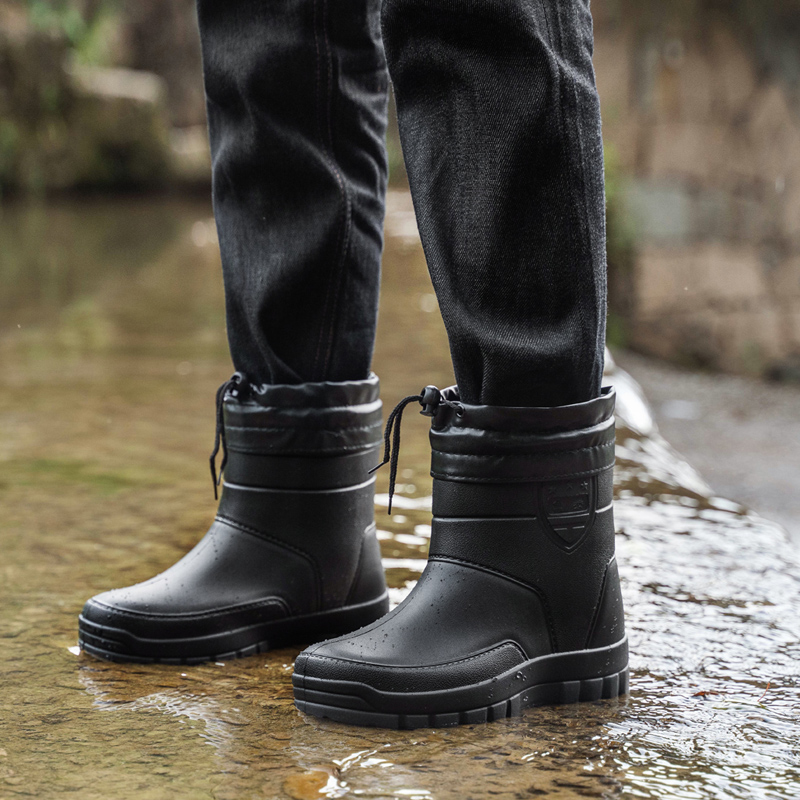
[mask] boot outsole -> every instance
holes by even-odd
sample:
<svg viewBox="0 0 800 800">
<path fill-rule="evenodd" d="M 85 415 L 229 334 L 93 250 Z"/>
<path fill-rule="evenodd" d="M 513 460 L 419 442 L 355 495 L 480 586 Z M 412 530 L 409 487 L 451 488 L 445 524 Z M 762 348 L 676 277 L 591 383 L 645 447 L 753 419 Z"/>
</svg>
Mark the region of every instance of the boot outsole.
<svg viewBox="0 0 800 800">
<path fill-rule="evenodd" d="M 560 681 L 537 682 L 535 674 L 551 673 L 563 664 L 568 675 L 578 653 L 557 654 L 534 659 L 507 674 L 483 683 L 434 692 L 397 694 L 380 692 L 364 684 L 293 675 L 295 705 L 298 710 L 309 715 L 351 725 L 397 729 L 433 728 L 485 723 L 520 715 L 524 709 L 549 705 L 562 705 L 616 698 L 628 693 L 627 638 L 618 644 L 583 653 L 604 659 L 606 668 L 619 666 L 619 660 L 623 658 L 624 667 L 604 675 Z M 508 687 L 509 679 L 518 681 L 527 679 L 529 685 L 494 703 L 458 710 L 429 712 L 425 709 L 452 707 L 460 695 L 477 694 L 487 696 L 487 684 L 494 685 L 489 696 L 497 695 L 504 684 Z M 406 708 L 418 707 L 420 713 L 388 713 L 374 708 L 375 704 L 390 705 L 400 702 Z"/>
<path fill-rule="evenodd" d="M 88 654 L 107 661 L 122 663 L 188 665 L 246 657 L 288 645 L 313 643 L 349 633 L 374 622 L 388 612 L 388 592 L 380 597 L 364 603 L 302 616 L 297 616 L 213 635 L 176 640 L 143 639 L 122 628 L 99 624 L 79 615 L 79 647 Z"/>
<path fill-rule="evenodd" d="M 298 700 L 294 701 L 298 710 L 309 715 L 352 725 L 398 729 L 408 729 L 450 727 L 467 724 L 480 724 L 518 716 L 526 709 L 539 706 L 573 704 L 579 702 L 612 699 L 628 693 L 628 669 L 621 672 L 600 678 L 539 685 L 531 689 L 520 692 L 508 699 L 489 706 L 465 711 L 435 714 L 391 714 L 363 711 Z"/>
</svg>

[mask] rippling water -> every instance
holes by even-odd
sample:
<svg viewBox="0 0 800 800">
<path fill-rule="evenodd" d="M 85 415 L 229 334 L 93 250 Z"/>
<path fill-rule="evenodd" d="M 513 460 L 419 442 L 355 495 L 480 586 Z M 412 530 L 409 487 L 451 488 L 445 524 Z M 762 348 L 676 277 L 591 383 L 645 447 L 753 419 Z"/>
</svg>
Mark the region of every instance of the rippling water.
<svg viewBox="0 0 800 800">
<path fill-rule="evenodd" d="M 529 711 L 519 718 L 482 726 L 404 732 L 351 728 L 298 715 L 292 707 L 290 677 L 297 649 L 197 667 L 129 666 L 99 662 L 76 651 L 76 616 L 86 596 L 148 577 L 173 562 L 203 533 L 215 510 L 205 462 L 213 434 L 213 389 L 228 375 L 215 240 L 207 206 L 173 201 L 129 201 L 2 208 L 0 272 L 0 577 L 0 797 L 65 795 L 86 798 L 482 798 L 486 797 L 797 798 L 800 794 L 800 560 L 780 529 L 728 500 L 713 497 L 704 482 L 658 435 L 634 383 L 621 371 L 608 375 L 620 392 L 616 512 L 619 557 L 631 644 L 631 694 L 621 700 Z M 452 383 L 446 345 L 405 195 L 391 197 L 377 364 L 387 404 L 427 383 Z M 405 427 L 395 516 L 385 514 L 386 496 L 379 493 L 377 506 L 381 543 L 394 601 L 399 601 L 422 571 L 430 530 L 427 430 L 409 417 Z"/>
</svg>

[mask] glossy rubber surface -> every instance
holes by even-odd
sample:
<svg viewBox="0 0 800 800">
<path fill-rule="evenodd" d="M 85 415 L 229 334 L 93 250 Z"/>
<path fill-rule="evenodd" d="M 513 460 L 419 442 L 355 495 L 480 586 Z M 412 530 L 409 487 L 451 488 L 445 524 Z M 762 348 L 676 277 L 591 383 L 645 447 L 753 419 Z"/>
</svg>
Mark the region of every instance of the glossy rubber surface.
<svg viewBox="0 0 800 800">
<path fill-rule="evenodd" d="M 626 639 L 614 646 L 589 652 L 555 654 L 534 659 L 490 680 L 476 684 L 437 692 L 411 693 L 379 692 L 366 684 L 343 681 L 336 682 L 293 675 L 295 703 L 298 710 L 313 716 L 355 725 L 407 729 L 484 723 L 519 715 L 524 709 L 544 705 L 562 705 L 613 698 L 626 694 L 628 689 L 627 643 Z M 553 671 L 569 674 L 575 665 L 577 655 L 586 670 L 587 657 L 607 673 L 596 675 L 587 669 L 587 677 L 581 678 L 571 674 L 567 680 L 552 680 Z M 415 712 L 385 711 L 387 707 L 398 704 L 410 708 L 415 707 Z"/>
<path fill-rule="evenodd" d="M 79 619 L 79 642 L 85 651 L 102 658 L 143 663 L 189 663 L 252 654 L 286 643 L 318 642 L 371 624 L 389 609 L 374 520 L 374 479 L 367 473 L 377 459 L 381 417 L 377 377 L 360 382 L 302 384 L 295 386 L 254 387 L 241 380 L 225 395 L 225 383 L 219 393 L 218 433 L 228 457 L 218 514 L 206 534 L 189 553 L 159 575 L 138 584 L 104 592 L 87 600 Z"/>
<path fill-rule="evenodd" d="M 454 389 L 451 403 L 440 403 L 432 417 L 433 517 L 427 567 L 409 594 L 385 617 L 357 632 L 311 646 L 296 658 L 293 680 L 297 709 L 351 724 L 409 728 L 489 721 L 536 705 L 615 697 L 626 690 L 628 657 L 620 583 L 614 551 L 613 492 L 614 428 L 614 390 L 606 390 L 595 400 L 567 408 L 523 409 L 482 407 L 459 403 Z"/>
<path fill-rule="evenodd" d="M 79 645 L 84 651 L 102 659 L 119 662 L 142 663 L 191 664 L 249 656 L 288 644 L 302 644 L 345 633 L 374 622 L 388 611 L 388 592 L 371 602 L 227 631 L 222 634 L 199 636 L 166 642 L 135 636 L 125 629 L 98 624 L 80 616 Z M 177 648 L 181 655 L 173 655 Z M 147 651 L 153 655 L 141 655 Z"/>
</svg>

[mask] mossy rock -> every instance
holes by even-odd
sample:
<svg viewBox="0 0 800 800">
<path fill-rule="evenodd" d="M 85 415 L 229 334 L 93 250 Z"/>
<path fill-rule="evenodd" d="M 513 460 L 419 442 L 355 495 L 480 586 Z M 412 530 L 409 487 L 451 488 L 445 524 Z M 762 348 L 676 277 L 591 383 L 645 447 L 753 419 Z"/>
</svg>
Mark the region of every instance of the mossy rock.
<svg viewBox="0 0 800 800">
<path fill-rule="evenodd" d="M 84 187 L 121 188 L 154 186 L 164 183 L 171 175 L 171 157 L 165 87 L 161 79 L 148 73 L 127 70 L 90 67 L 66 67 L 69 49 L 64 38 L 52 33 L 37 31 L 0 32 L 0 191 L 35 193 Z"/>
<path fill-rule="evenodd" d="M 76 186 L 121 187 L 153 185 L 165 182 L 170 174 L 171 153 L 166 105 L 166 90 L 161 79 L 152 74 L 119 69 L 81 67 L 73 70 L 75 101 L 69 120 L 70 137 L 69 148 L 73 171 L 73 182 Z"/>
</svg>

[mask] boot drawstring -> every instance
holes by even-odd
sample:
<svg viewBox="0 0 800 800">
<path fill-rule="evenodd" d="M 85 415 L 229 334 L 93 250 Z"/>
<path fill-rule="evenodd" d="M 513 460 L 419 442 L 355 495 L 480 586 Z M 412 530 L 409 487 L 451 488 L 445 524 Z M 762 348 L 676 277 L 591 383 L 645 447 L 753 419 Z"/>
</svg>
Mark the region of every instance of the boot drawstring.
<svg viewBox="0 0 800 800">
<path fill-rule="evenodd" d="M 417 401 L 422 406 L 421 415 L 433 417 L 440 406 L 445 405 L 455 409 L 463 414 L 463 406 L 458 402 L 447 400 L 436 386 L 426 386 L 420 394 L 405 397 L 397 404 L 388 417 L 384 433 L 384 454 L 383 461 L 370 470 L 370 475 L 386 464 L 390 463 L 388 514 L 392 513 L 392 500 L 395 489 L 398 466 L 402 415 L 406 407 L 411 403 Z"/>
<path fill-rule="evenodd" d="M 224 398 L 229 391 L 232 396 L 237 396 L 239 386 L 245 378 L 241 373 L 237 372 L 219 387 L 216 394 L 216 428 L 214 446 L 210 459 L 210 468 L 214 490 L 215 499 L 218 499 L 218 487 L 222 479 L 222 475 L 226 465 L 228 457 L 224 424 Z M 222 447 L 222 459 L 218 474 L 216 467 L 216 457 Z"/>
</svg>

